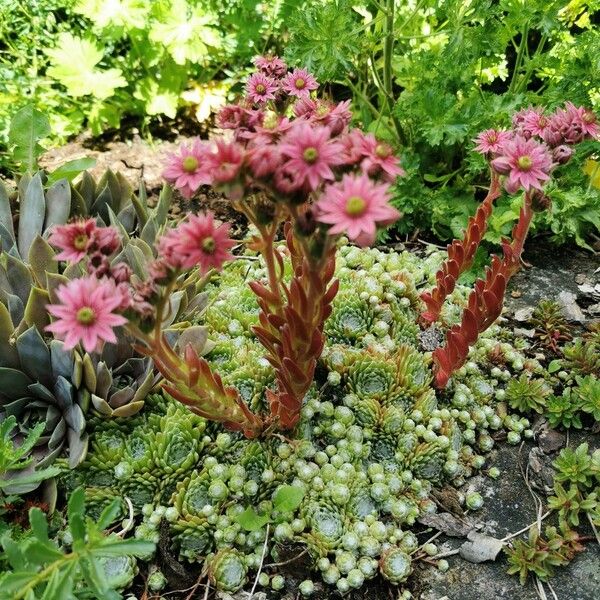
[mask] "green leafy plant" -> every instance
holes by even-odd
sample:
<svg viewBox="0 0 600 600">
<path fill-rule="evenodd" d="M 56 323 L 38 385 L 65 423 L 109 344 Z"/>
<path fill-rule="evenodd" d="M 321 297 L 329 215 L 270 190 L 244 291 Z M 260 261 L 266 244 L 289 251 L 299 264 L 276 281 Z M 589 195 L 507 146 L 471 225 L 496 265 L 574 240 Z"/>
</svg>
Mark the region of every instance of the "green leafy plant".
<svg viewBox="0 0 600 600">
<path fill-rule="evenodd" d="M 592 467 L 592 458 L 588 452 L 589 447 L 587 443 L 583 443 L 574 450 L 571 448 L 564 448 L 553 463 L 556 470 L 555 476 L 555 480 L 559 482 L 568 482 L 586 488 L 592 485 L 594 474 Z"/>
<path fill-rule="evenodd" d="M 105 534 L 104 530 L 113 523 L 120 509 L 117 501 L 112 502 L 102 513 L 97 521 L 85 516 L 85 493 L 81 487 L 70 494 L 67 510 L 69 542 L 58 543 L 49 537 L 45 514 L 38 508 L 31 508 L 28 515 L 32 534 L 18 543 L 11 539 L 10 534 L 5 534 L 0 540 L 11 569 L 0 577 L 0 598 L 15 600 L 25 599 L 84 598 L 92 594 L 96 598 L 109 600 L 122 597 L 115 590 L 114 577 L 108 576 L 104 566 L 106 559 L 122 557 L 146 555 L 154 550 L 154 543 L 135 539 L 123 539 L 115 534 Z"/>
<path fill-rule="evenodd" d="M 507 401 L 511 407 L 522 412 L 534 411 L 538 413 L 542 413 L 546 407 L 547 399 L 551 395 L 551 390 L 544 380 L 540 379 L 532 379 L 523 373 L 518 379 L 512 379 L 508 384 L 506 388 L 506 397 Z"/>
<path fill-rule="evenodd" d="M 18 439 L 14 431 L 17 426 L 16 416 L 10 415 L 0 425 L 0 491 L 6 494 L 19 494 L 28 492 L 35 488 L 43 481 L 59 474 L 61 470 L 57 467 L 49 467 L 38 470 L 29 470 L 33 460 L 29 453 L 41 436 L 44 428 L 44 423 L 39 423 L 20 440 L 19 445 L 15 443 Z"/>
<path fill-rule="evenodd" d="M 563 526 L 558 530 L 553 527 L 546 527 L 544 538 L 540 535 L 539 530 L 534 526 L 529 531 L 528 540 L 517 540 L 504 550 L 508 557 L 509 568 L 507 572 L 511 574 L 519 574 L 520 584 L 525 585 L 528 575 L 533 574 L 545 583 L 554 574 L 555 568 L 567 565 L 577 553 L 583 551 L 584 547 L 581 543 L 577 532 Z"/>
<path fill-rule="evenodd" d="M 558 481 L 554 486 L 554 496 L 548 497 L 548 505 L 550 509 L 558 511 L 559 520 L 567 526 L 579 526 L 579 515 L 582 511 L 586 513 L 594 511 L 598 503 L 597 495 L 595 492 L 584 494 L 581 492 L 577 485 L 571 484 L 567 490 Z"/>
<path fill-rule="evenodd" d="M 253 507 L 249 506 L 235 518 L 236 522 L 247 531 L 255 531 L 259 530 L 268 523 L 278 523 L 285 522 L 290 516 L 300 505 L 305 494 L 302 488 L 289 485 L 283 485 L 278 488 L 273 496 L 273 511 L 276 516 L 275 520 L 270 514 L 260 514 L 255 511 Z"/>
</svg>

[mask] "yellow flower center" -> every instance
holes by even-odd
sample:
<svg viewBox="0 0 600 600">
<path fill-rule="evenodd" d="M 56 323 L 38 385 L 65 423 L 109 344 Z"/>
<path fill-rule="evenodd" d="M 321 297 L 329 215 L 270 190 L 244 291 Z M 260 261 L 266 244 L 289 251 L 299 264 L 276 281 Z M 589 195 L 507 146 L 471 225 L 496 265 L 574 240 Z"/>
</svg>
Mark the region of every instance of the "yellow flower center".
<svg viewBox="0 0 600 600">
<path fill-rule="evenodd" d="M 262 94 L 265 93 L 266 89 L 264 85 L 265 84 L 260 83 L 255 86 L 256 93 Z"/>
<path fill-rule="evenodd" d="M 302 89 L 305 87 L 306 83 L 304 79 L 302 78 L 297 78 L 294 83 L 296 88 L 301 90 Z"/>
<path fill-rule="evenodd" d="M 207 237 L 202 241 L 201 246 L 203 251 L 208 254 L 212 254 L 215 250 L 216 245 L 215 242 L 214 238 L 210 237 Z"/>
<path fill-rule="evenodd" d="M 88 307 L 82 307 L 77 311 L 76 318 L 77 322 L 83 325 L 90 325 L 94 323 L 96 318 L 95 312 L 92 308 Z"/>
<path fill-rule="evenodd" d="M 523 155 L 518 158 L 517 163 L 520 169 L 524 171 L 526 171 L 530 170 L 533 164 L 532 158 L 527 155 Z"/>
<path fill-rule="evenodd" d="M 346 206 L 346 213 L 351 216 L 359 216 L 363 214 L 366 208 L 367 204 L 364 199 L 358 196 L 352 196 L 347 199 Z"/>
<path fill-rule="evenodd" d="M 309 147 L 304 150 L 303 155 L 304 160 L 308 163 L 311 164 L 315 163 L 318 158 L 318 152 L 316 148 L 312 147 Z"/>
<path fill-rule="evenodd" d="M 73 242 L 73 246 L 78 250 L 82 251 L 86 249 L 89 240 L 88 236 L 82 233 L 83 234 L 79 234 L 74 238 Z"/>
<path fill-rule="evenodd" d="M 377 145 L 375 149 L 375 153 L 378 158 L 384 159 L 390 156 L 391 152 L 391 151 L 390 147 L 386 144 L 381 143 Z"/>
<path fill-rule="evenodd" d="M 198 161 L 195 157 L 191 156 L 187 156 L 183 159 L 182 164 L 183 170 L 188 173 L 194 173 L 198 166 Z"/>
<path fill-rule="evenodd" d="M 583 119 L 584 122 L 589 123 L 594 123 L 596 119 L 595 115 L 591 112 L 590 111 L 586 111 L 583 115 L 582 119 Z"/>
</svg>

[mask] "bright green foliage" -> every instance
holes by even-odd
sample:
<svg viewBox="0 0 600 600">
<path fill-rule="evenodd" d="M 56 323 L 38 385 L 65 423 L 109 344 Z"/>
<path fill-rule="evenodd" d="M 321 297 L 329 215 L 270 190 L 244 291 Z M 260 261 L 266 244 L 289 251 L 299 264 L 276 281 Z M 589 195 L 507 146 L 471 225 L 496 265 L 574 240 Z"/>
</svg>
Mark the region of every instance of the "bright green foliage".
<svg viewBox="0 0 600 600">
<path fill-rule="evenodd" d="M 96 522 L 85 515 L 85 494 L 81 487 L 70 494 L 68 505 L 68 531 L 72 542 L 66 547 L 49 538 L 46 517 L 39 508 L 31 508 L 29 514 L 31 535 L 17 544 L 7 533 L 0 539 L 11 569 L 0 577 L 0 598 L 14 600 L 26 599 L 83 598 L 92 595 L 97 598 L 116 599 L 121 596 L 114 590 L 124 588 L 132 580 L 135 562 L 131 557 L 143 555 L 153 550 L 154 545 L 149 542 L 122 538 L 113 533 L 106 535 L 103 531 L 113 523 L 118 514 L 118 503 L 114 502 L 105 509 Z"/>
<path fill-rule="evenodd" d="M 27 105 L 16 113 L 11 121 L 8 137 L 8 142 L 13 148 L 13 155 L 15 160 L 21 164 L 21 168 L 31 173 L 35 171 L 38 157 L 44 150 L 39 141 L 47 137 L 51 133 L 50 125 L 46 116 L 31 105 Z"/>
<path fill-rule="evenodd" d="M 563 449 L 553 464 L 556 470 L 555 476 L 555 480 L 561 482 L 569 482 L 584 488 L 589 487 L 593 485 L 594 473 L 592 466 L 592 459 L 588 452 L 588 443 L 583 443 L 574 450 L 570 448 Z"/>
<path fill-rule="evenodd" d="M 512 547 L 505 548 L 509 565 L 508 574 L 519 574 L 521 585 L 525 585 L 528 575 L 534 575 L 544 582 L 553 575 L 556 567 L 563 566 L 569 563 L 576 554 L 584 549 L 579 540 L 579 535 L 574 531 L 564 527 L 559 530 L 553 527 L 545 527 L 545 537 L 541 536 L 536 526 L 529 529 L 529 537 L 527 541 L 519 540 L 513 542 Z"/>
<path fill-rule="evenodd" d="M 566 345 L 563 350 L 564 356 L 564 364 L 567 369 L 581 375 L 592 375 L 600 373 L 600 338 L 591 336 L 589 339 L 577 339 L 571 344 Z"/>
<path fill-rule="evenodd" d="M 59 474 L 61 470 L 55 466 L 39 470 L 32 469 L 33 458 L 28 455 L 41 436 L 45 425 L 39 422 L 34 429 L 29 431 L 18 447 L 12 437 L 17 423 L 15 416 L 11 415 L 0 424 L 0 493 L 20 494 L 33 490 L 43 481 Z"/>
<path fill-rule="evenodd" d="M 567 490 L 559 483 L 555 483 L 554 490 L 555 495 L 548 498 L 548 504 L 549 508 L 558 512 L 560 521 L 564 523 L 566 527 L 573 526 L 578 527 L 580 519 L 579 516 L 580 512 L 592 512 L 598 505 L 597 494 L 594 492 L 584 495 L 580 490 L 577 485 L 571 484 Z"/>
<path fill-rule="evenodd" d="M 207 119 L 211 111 L 225 102 L 229 88 L 245 76 L 245 67 L 269 37 L 279 32 L 296 2 L 255 3 L 244 0 L 113 0 L 52 0 L 41 2 L 37 0 L 5 0 L 0 10 L 0 138 L 6 139 L 8 121 L 16 109 L 32 102 L 35 109 L 44 111 L 48 115 L 54 139 L 62 140 L 88 126 L 96 136 L 108 128 L 117 128 L 123 116 L 137 116 L 144 127 L 153 116 L 174 118 L 181 107 L 191 105 L 200 119 Z"/>
<path fill-rule="evenodd" d="M 509 382 L 506 388 L 506 398 L 511 407 L 522 412 L 534 411 L 538 413 L 542 413 L 546 407 L 546 399 L 551 394 L 551 390 L 543 380 L 530 379 L 526 374 L 522 374 L 518 379 L 514 379 Z"/>
<path fill-rule="evenodd" d="M 552 396 L 548 398 L 546 408 L 545 415 L 553 428 L 560 427 L 581 429 L 582 425 L 579 412 L 580 408 L 572 397 L 571 388 L 566 388 L 561 396 Z"/>
<path fill-rule="evenodd" d="M 310 2 L 290 20 L 290 42 L 286 49 L 286 58 L 309 65 L 324 79 L 334 79 L 348 86 L 353 95 L 354 111 L 370 130 L 400 148 L 407 176 L 397 180 L 394 202 L 404 215 L 396 226 L 401 234 L 410 234 L 418 228 L 429 228 L 440 238 L 460 237 L 468 218 L 476 210 L 475 192 L 488 176 L 484 159 L 471 152 L 473 139 L 480 131 L 493 127 L 507 128 L 514 110 L 536 103 L 552 108 L 567 100 L 598 110 L 600 106 L 599 70 L 600 32 L 595 25 L 599 9 L 596 3 L 567 2 L 502 2 L 450 0 L 403 3 L 384 1 L 360 4 L 338 0 Z M 561 181 L 547 190 L 554 208 L 538 218 L 535 227 L 550 231 L 557 244 L 572 241 L 587 248 L 590 235 L 600 231 L 599 194 L 581 168 L 594 149 L 590 142 L 560 175 Z M 495 243 L 509 233 L 518 216 L 518 199 L 500 198 L 485 238 Z"/>
<path fill-rule="evenodd" d="M 573 390 L 572 395 L 582 411 L 589 414 L 595 421 L 600 422 L 600 380 L 591 374 L 585 377 L 576 377 L 577 385 Z"/>
</svg>

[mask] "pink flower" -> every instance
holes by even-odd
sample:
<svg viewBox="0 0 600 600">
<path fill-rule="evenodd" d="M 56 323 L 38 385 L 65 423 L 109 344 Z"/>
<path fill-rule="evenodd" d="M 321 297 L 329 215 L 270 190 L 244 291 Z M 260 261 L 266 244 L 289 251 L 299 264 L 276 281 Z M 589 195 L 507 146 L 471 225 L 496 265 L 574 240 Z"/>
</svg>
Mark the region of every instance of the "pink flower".
<svg viewBox="0 0 600 600">
<path fill-rule="evenodd" d="M 212 178 L 207 168 L 207 155 L 209 151 L 206 145 L 197 139 L 190 145 L 182 144 L 177 152 L 168 154 L 168 162 L 162 174 L 165 179 L 176 187 L 185 198 L 190 199 L 202 184 L 212 184 Z"/>
<path fill-rule="evenodd" d="M 294 69 L 285 76 L 282 81 L 282 89 L 292 96 L 295 96 L 299 98 L 308 98 L 310 95 L 310 91 L 318 88 L 318 84 L 315 78 L 305 69 Z"/>
<path fill-rule="evenodd" d="M 359 176 L 353 175 L 344 175 L 342 181 L 328 186 L 316 205 L 317 213 L 317 221 L 331 225 L 328 232 L 331 236 L 346 232 L 349 238 L 362 246 L 370 245 L 375 241 L 377 225 L 389 225 L 400 217 L 400 213 L 388 204 L 388 184 L 376 184 L 364 174 Z"/>
<path fill-rule="evenodd" d="M 248 80 L 246 86 L 246 92 L 249 99 L 254 103 L 261 104 L 275 99 L 275 95 L 279 88 L 279 86 L 270 78 L 261 73 L 254 73 Z"/>
<path fill-rule="evenodd" d="M 250 168 L 255 176 L 261 178 L 267 177 L 273 174 L 281 164 L 281 154 L 275 146 L 266 144 L 267 145 L 258 145 L 252 148 L 249 153 L 249 162 Z"/>
<path fill-rule="evenodd" d="M 300 97 L 293 107 L 294 115 L 299 118 L 303 117 L 310 118 L 315 114 L 317 110 L 318 104 L 317 100 L 313 99 L 309 97 Z"/>
<path fill-rule="evenodd" d="M 199 265 L 202 274 L 206 273 L 212 268 L 220 270 L 224 262 L 233 258 L 229 251 L 236 242 L 228 237 L 230 227 L 228 223 L 215 226 L 213 214 L 209 212 L 204 215 L 188 215 L 188 220 L 161 237 L 158 243 L 158 253 L 171 269 L 189 269 Z"/>
<path fill-rule="evenodd" d="M 550 178 L 549 174 L 553 166 L 552 157 L 547 146 L 532 139 L 527 139 L 518 135 L 502 146 L 502 154 L 491 162 L 492 167 L 499 173 L 508 175 L 505 186 L 509 193 L 514 193 L 521 187 L 528 192 L 532 188 L 542 189 L 542 184 Z"/>
<path fill-rule="evenodd" d="M 342 136 L 340 140 L 344 148 L 343 157 L 343 164 L 348 165 L 355 165 L 362 161 L 364 157 L 364 142 L 366 135 L 361 129 L 353 128 L 346 135 Z"/>
<path fill-rule="evenodd" d="M 217 139 L 215 143 L 216 145 L 216 152 L 209 154 L 207 160 L 207 166 L 215 183 L 227 183 L 232 181 L 237 178 L 243 164 L 244 158 L 244 154 L 242 146 L 235 142 L 228 142 L 223 139 Z"/>
<path fill-rule="evenodd" d="M 46 306 L 49 313 L 57 318 L 54 322 L 47 326 L 46 330 L 55 334 L 59 339 L 63 339 L 65 350 L 73 349 L 80 341 L 86 352 L 98 351 L 102 346 L 104 342 L 116 343 L 116 337 L 112 328 L 126 324 L 127 320 L 122 316 L 113 312 L 124 302 L 123 293 L 119 291 L 111 280 L 99 279 L 94 276 L 89 276 L 81 279 L 76 279 L 58 287 L 57 292 L 60 304 Z"/>
<path fill-rule="evenodd" d="M 508 131 L 502 131 L 494 129 L 487 129 L 489 130 L 482 131 L 474 140 L 477 144 L 474 150 L 482 154 L 498 154 L 503 144 L 512 138 L 512 133 Z"/>
<path fill-rule="evenodd" d="M 521 122 L 518 128 L 518 132 L 525 137 L 530 137 L 534 135 L 542 137 L 550 122 L 549 118 L 543 114 L 543 108 L 538 107 L 522 110 Z"/>
<path fill-rule="evenodd" d="M 254 59 L 254 64 L 261 72 L 270 77 L 273 77 L 278 79 L 284 76 L 287 70 L 287 66 L 283 60 L 276 56 L 259 56 Z"/>
<path fill-rule="evenodd" d="M 51 245 L 60 249 L 61 251 L 54 259 L 59 260 L 70 261 L 76 263 L 83 259 L 94 246 L 96 235 L 98 228 L 94 219 L 89 219 L 85 220 L 78 220 L 70 224 L 54 226 L 48 240 Z"/>
<path fill-rule="evenodd" d="M 391 146 L 387 143 L 378 141 L 373 134 L 368 134 L 362 137 L 362 151 L 364 158 L 361 163 L 361 167 L 365 173 L 373 177 L 381 176 L 388 181 L 394 181 L 397 177 L 405 174 L 405 172 L 400 166 L 400 162 L 398 158 L 394 156 Z"/>
<path fill-rule="evenodd" d="M 341 134 L 351 121 L 352 113 L 349 109 L 351 100 L 347 100 L 337 103 L 338 104 L 332 103 L 322 102 L 317 109 L 316 118 L 320 120 L 330 128 L 333 136 Z"/>
<path fill-rule="evenodd" d="M 323 180 L 331 180 L 335 177 L 330 167 L 341 163 L 341 155 L 343 148 L 339 143 L 331 140 L 329 128 L 323 127 L 311 127 L 308 123 L 299 121 L 284 138 L 279 147 L 282 154 L 288 158 L 285 166 L 290 170 L 297 172 L 300 186 L 305 186 L 314 191 Z"/>
</svg>

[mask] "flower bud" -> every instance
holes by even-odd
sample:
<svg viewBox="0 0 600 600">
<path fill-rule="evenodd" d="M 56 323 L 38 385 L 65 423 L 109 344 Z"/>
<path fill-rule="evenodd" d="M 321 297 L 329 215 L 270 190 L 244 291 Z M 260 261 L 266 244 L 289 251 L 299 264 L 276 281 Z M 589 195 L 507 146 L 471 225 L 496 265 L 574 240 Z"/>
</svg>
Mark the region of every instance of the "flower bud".
<svg viewBox="0 0 600 600">
<path fill-rule="evenodd" d="M 556 163 L 561 164 L 566 164 L 571 158 L 574 152 L 574 150 L 569 146 L 563 144 L 556 147 L 552 150 L 553 159 Z"/>
<path fill-rule="evenodd" d="M 551 205 L 551 201 L 549 197 L 540 190 L 534 190 L 531 198 L 532 204 L 532 209 L 536 212 L 542 212 L 550 209 Z"/>
</svg>

